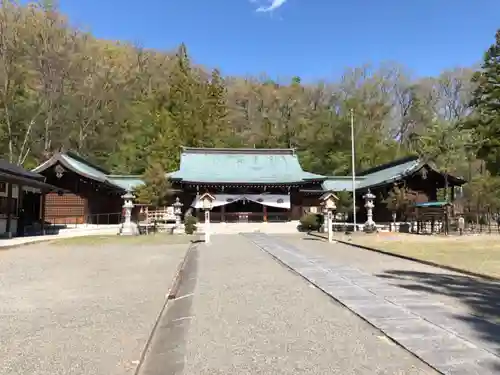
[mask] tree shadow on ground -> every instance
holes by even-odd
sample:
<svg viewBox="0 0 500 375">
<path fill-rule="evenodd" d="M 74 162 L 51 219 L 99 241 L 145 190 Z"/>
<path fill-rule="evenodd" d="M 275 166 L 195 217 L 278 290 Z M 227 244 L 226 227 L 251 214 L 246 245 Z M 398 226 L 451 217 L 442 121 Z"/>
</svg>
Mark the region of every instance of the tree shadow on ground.
<svg viewBox="0 0 500 375">
<path fill-rule="evenodd" d="M 400 270 L 388 270 L 376 276 L 390 281 L 392 285 L 418 292 L 442 295 L 455 298 L 470 309 L 470 314 L 455 315 L 454 318 L 465 322 L 477 332 L 482 341 L 490 343 L 489 347 L 493 347 L 496 354 L 500 356 L 500 282 L 487 280 L 465 275 L 446 273 L 434 273 Z M 495 366 L 495 371 L 500 372 L 500 360 Z"/>
</svg>

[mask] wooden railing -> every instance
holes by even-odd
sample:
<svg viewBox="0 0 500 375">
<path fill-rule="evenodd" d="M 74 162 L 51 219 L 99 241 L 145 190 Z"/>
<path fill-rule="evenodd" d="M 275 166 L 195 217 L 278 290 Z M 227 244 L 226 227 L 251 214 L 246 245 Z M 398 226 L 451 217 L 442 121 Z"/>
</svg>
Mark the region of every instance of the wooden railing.
<svg viewBox="0 0 500 375">
<path fill-rule="evenodd" d="M 174 222 L 175 224 L 176 218 L 176 217 L 173 211 L 167 208 L 163 209 L 151 210 L 149 210 L 142 212 L 144 213 L 139 214 L 139 220 L 141 221 L 145 220 L 150 223 L 155 222 Z"/>
</svg>

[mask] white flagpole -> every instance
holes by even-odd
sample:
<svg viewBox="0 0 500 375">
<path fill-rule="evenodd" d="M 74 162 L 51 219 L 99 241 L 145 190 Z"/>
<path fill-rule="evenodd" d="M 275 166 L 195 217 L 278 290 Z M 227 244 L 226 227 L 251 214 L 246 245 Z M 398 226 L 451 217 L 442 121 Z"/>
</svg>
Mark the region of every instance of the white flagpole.
<svg viewBox="0 0 500 375">
<path fill-rule="evenodd" d="M 352 178 L 352 186 L 353 208 L 353 231 L 355 232 L 357 231 L 356 212 L 356 187 L 355 164 L 355 152 L 354 129 L 354 110 L 352 109 L 350 110 L 351 128 L 351 148 Z"/>
</svg>

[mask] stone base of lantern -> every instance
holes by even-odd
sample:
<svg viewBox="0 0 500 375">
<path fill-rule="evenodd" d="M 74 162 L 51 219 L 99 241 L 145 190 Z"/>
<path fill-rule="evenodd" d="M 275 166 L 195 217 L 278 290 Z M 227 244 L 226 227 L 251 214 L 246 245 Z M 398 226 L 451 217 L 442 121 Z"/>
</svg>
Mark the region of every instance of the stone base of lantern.
<svg viewBox="0 0 500 375">
<path fill-rule="evenodd" d="M 136 223 L 130 222 L 132 223 L 123 223 L 121 227 L 120 228 L 119 235 L 129 235 L 127 236 L 134 235 L 139 235 L 139 231 L 138 227 Z"/>
<path fill-rule="evenodd" d="M 378 231 L 378 230 L 374 221 L 368 221 L 364 224 L 363 229 L 363 231 L 366 233 L 374 233 Z"/>
<path fill-rule="evenodd" d="M 173 229 L 172 233 L 175 234 L 185 234 L 185 228 L 184 224 L 177 224 Z"/>
</svg>

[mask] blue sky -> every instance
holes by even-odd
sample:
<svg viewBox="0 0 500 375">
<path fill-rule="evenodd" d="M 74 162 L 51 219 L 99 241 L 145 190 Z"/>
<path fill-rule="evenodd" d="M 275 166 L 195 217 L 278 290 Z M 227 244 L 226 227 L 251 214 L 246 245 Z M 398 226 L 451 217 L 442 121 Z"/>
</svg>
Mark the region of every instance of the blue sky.
<svg viewBox="0 0 500 375">
<path fill-rule="evenodd" d="M 345 68 L 371 63 L 394 61 L 405 65 L 417 76 L 435 75 L 444 69 L 459 66 L 469 66 L 479 62 L 486 48 L 493 43 L 496 29 L 500 27 L 500 0 L 288 0 L 271 12 L 257 12 L 257 8 L 267 6 L 272 2 L 265 0 L 146 0 L 141 2 L 130 0 L 59 0 L 60 9 L 68 15 L 71 23 L 81 28 L 92 31 L 98 37 L 133 42 L 145 47 L 169 50 L 185 41 L 194 60 L 208 67 L 217 67 L 227 74 L 253 74 L 266 73 L 273 78 L 284 78 L 298 75 L 307 80 L 339 78 Z"/>
</svg>

